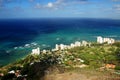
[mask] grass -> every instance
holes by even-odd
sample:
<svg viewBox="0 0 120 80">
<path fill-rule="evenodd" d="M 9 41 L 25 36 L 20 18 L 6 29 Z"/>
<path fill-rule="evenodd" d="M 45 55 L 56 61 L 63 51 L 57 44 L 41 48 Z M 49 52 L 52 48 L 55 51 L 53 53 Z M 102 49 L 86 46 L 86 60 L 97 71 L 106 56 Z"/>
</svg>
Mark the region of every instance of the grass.
<svg viewBox="0 0 120 80">
<path fill-rule="evenodd" d="M 120 76 L 119 74 L 115 74 L 114 71 L 106 71 L 108 70 L 101 71 L 97 70 L 101 67 L 103 67 L 103 64 L 113 63 L 119 66 L 120 65 L 119 62 L 120 48 L 118 46 L 112 45 L 94 45 L 96 46 L 86 47 L 76 47 L 72 49 L 68 50 L 52 52 L 49 52 L 50 54 L 31 55 L 29 55 L 24 59 L 18 61 L 14 63 L 8 65 L 4 67 L 0 68 L 0 72 L 6 73 L 11 69 L 18 67 L 22 67 L 22 70 L 20 70 L 26 73 L 24 74 L 29 74 L 32 80 L 32 78 L 36 77 L 40 78 L 40 75 L 44 74 L 46 70 L 50 72 L 50 75 L 56 75 L 51 78 L 58 77 L 60 76 L 64 78 L 63 80 L 66 80 L 65 75 L 68 76 L 68 80 L 70 75 L 72 79 L 74 76 L 79 77 L 77 78 L 83 77 L 83 80 L 85 79 L 92 80 L 120 80 Z M 74 65 L 82 65 L 80 64 L 85 64 L 90 67 L 84 68 L 73 68 Z M 80 59 L 84 60 L 84 63 L 81 62 L 76 60 L 76 59 Z M 61 62 L 62 64 L 59 64 L 60 66 L 53 66 L 58 64 L 57 62 Z M 34 63 L 34 65 L 30 66 L 30 63 Z M 60 67 L 61 65 L 65 66 L 64 67 Z M 26 63 L 28 65 L 25 67 Z M 69 66 L 67 69 L 66 66 Z M 26 72 L 24 71 L 29 70 Z M 60 60 L 57 59 L 60 58 Z M 32 75 L 33 75 L 34 73 L 34 77 Z M 53 80 L 52 78 L 51 80 Z M 79 78 L 78 80 L 80 80 Z M 75 61 L 77 62 L 74 62 Z M 46 74 L 45 75 L 46 77 Z M 48 76 L 49 78 L 49 75 Z"/>
</svg>

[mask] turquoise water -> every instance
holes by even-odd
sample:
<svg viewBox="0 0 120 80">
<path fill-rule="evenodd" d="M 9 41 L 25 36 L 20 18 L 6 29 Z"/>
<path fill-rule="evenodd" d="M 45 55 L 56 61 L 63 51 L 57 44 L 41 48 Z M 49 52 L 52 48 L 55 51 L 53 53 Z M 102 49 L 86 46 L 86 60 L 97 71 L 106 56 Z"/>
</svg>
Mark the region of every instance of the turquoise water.
<svg viewBox="0 0 120 80">
<path fill-rule="evenodd" d="M 31 53 L 31 49 L 36 47 L 40 47 L 42 49 L 49 49 L 54 48 L 55 44 L 59 44 L 63 43 L 65 44 L 69 44 L 72 42 L 85 40 L 88 41 L 96 41 L 96 37 L 99 36 L 115 38 L 116 40 L 120 40 L 120 20 L 116 20 L 100 19 L 28 19 L 30 20 L 27 19 L 23 20 L 0 20 L 0 60 L 0 65 L 4 65 L 10 63 L 22 58 Z M 28 44 L 27 45 L 27 46 L 24 45 Z"/>
</svg>

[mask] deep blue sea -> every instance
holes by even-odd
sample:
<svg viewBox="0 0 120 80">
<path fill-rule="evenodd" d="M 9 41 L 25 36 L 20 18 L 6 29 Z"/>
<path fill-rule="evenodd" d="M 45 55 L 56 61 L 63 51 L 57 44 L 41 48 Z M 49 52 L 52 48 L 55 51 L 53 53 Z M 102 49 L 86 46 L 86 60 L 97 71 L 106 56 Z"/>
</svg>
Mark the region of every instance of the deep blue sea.
<svg viewBox="0 0 120 80">
<path fill-rule="evenodd" d="M 115 38 L 116 40 L 120 40 L 120 20 L 101 19 L 80 19 L 70 18 L 66 19 L 58 18 L 60 19 L 55 18 L 57 19 L 8 19 L 0 20 L 0 65 L 4 65 L 15 61 L 26 56 L 26 55 L 31 53 L 31 49 L 36 47 L 38 46 L 42 49 L 48 49 L 53 48 L 55 44 L 59 44 L 61 43 L 68 44 L 72 42 L 85 40 L 88 41 L 96 41 L 96 37 L 98 36 L 109 37 Z"/>
</svg>

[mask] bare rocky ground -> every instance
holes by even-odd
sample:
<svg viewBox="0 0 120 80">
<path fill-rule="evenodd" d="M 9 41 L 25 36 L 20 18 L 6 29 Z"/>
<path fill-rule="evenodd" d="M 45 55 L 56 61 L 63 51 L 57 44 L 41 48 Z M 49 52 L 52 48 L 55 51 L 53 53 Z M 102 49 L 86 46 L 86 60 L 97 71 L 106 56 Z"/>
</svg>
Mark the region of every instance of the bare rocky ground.
<svg viewBox="0 0 120 80">
<path fill-rule="evenodd" d="M 44 80 L 120 80 L 120 75 L 117 75 L 110 72 L 103 72 L 88 70 L 79 70 L 77 71 L 73 71 L 61 73 L 57 73 L 49 74 L 46 75 Z"/>
<path fill-rule="evenodd" d="M 48 75 L 45 77 L 45 80 L 120 80 L 120 77 L 116 77 L 106 76 L 102 76 L 98 75 L 88 76 L 84 74 L 74 73 L 64 73 L 60 74 L 56 74 Z"/>
</svg>

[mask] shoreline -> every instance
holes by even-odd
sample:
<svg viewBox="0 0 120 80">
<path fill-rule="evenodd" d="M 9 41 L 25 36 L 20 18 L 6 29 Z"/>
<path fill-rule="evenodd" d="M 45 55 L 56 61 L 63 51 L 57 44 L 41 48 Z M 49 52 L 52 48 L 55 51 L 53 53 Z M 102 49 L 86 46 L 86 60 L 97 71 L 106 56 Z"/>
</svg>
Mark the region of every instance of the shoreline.
<svg viewBox="0 0 120 80">
<path fill-rule="evenodd" d="M 56 74 L 56 76 L 61 74 L 59 74 L 58 70 L 60 69 L 61 70 L 70 69 L 70 72 L 72 69 L 81 70 L 85 70 L 85 73 L 86 73 L 86 69 L 100 72 L 101 74 L 105 71 L 109 71 L 105 73 L 107 73 L 115 75 L 119 74 L 119 69 L 120 71 L 119 64 L 119 58 L 115 58 L 116 54 L 120 54 L 117 52 L 120 50 L 119 45 L 120 47 L 120 43 L 119 41 L 118 46 L 116 41 L 113 43 L 109 44 L 105 42 L 101 43 L 93 43 L 92 42 L 90 46 L 86 44 L 87 45 L 80 45 L 80 42 L 75 41 L 77 42 L 73 43 L 70 43 L 72 44 L 65 46 L 67 45 L 61 44 L 63 45 L 57 45 L 55 49 L 53 51 L 51 50 L 44 50 L 40 51 L 40 48 L 37 48 L 33 49 L 32 54 L 26 55 L 28 56 L 23 59 L 21 59 L 21 60 L 14 63 L 12 63 L 6 66 L 4 66 L 0 69 L 1 73 L 1 75 L 6 76 L 10 74 L 15 74 L 17 79 L 18 78 L 20 77 L 29 78 L 27 79 L 31 78 L 33 79 L 37 77 L 41 77 L 36 74 L 40 73 L 39 75 L 44 75 L 41 78 L 44 77 L 49 76 L 51 79 L 51 74 L 50 75 L 45 75 L 47 74 L 52 73 L 54 74 L 54 70 L 56 69 L 55 73 L 58 72 L 58 74 Z M 28 74 L 32 74 L 34 73 L 35 75 L 32 76 Z M 76 75 L 78 75 L 79 77 L 79 75 L 75 73 L 70 73 Z M 19 73 L 17 76 L 16 74 L 19 72 Z M 113 79 L 111 76 L 110 79 Z M 108 41 L 110 40 L 112 39 L 108 39 Z M 67 73 L 63 73 L 63 75 L 65 74 Z M 62 76 L 61 76 L 61 77 L 65 78 Z M 99 42 L 99 40 L 97 41 Z M 27 73 L 26 71 L 27 69 Z M 41 72 L 42 69 L 42 73 Z M 51 72 L 52 70 L 53 72 Z M 90 77 L 92 77 L 91 75 Z M 115 77 L 114 79 L 116 79 Z M 91 74 L 91 71 L 90 72 Z"/>
<path fill-rule="evenodd" d="M 14 47 L 15 50 L 17 50 L 17 51 L 24 51 L 24 50 L 26 51 L 27 50 L 29 49 L 28 53 L 29 52 L 30 53 L 25 55 L 25 56 L 21 57 L 20 59 L 16 59 L 16 61 L 21 60 L 22 58 L 25 58 L 26 56 L 30 54 L 38 54 L 39 55 L 40 53 L 47 53 L 47 52 L 52 51 L 54 52 L 54 51 L 57 51 L 58 50 L 70 49 L 75 47 L 80 47 L 80 46 L 89 46 L 90 47 L 92 43 L 98 43 L 97 40 L 93 42 L 88 42 L 84 40 L 83 41 L 75 41 L 74 43 L 71 43 L 67 45 L 66 44 L 56 44 L 56 45 L 54 45 L 55 47 L 54 48 L 49 48 L 49 49 L 42 49 L 39 47 L 40 45 L 37 44 L 37 43 L 34 42 L 30 44 L 25 44 L 23 47 L 21 46 L 21 47 Z M 1 66 L 10 64 L 12 62 L 5 64 L 2 65 L 1 63 Z M 12 63 L 16 62 L 13 60 Z M 35 48 L 32 48 L 32 47 L 35 47 Z M 100 37 L 99 35 L 98 37 Z M 33 46 L 31 47 L 31 46 Z M 14 50 L 13 51 L 14 51 Z M 23 53 L 22 53 L 23 54 Z"/>
<path fill-rule="evenodd" d="M 91 46 L 92 42 L 88 42 L 84 40 L 80 41 L 76 41 L 73 43 L 68 44 L 70 45 L 61 44 L 57 44 L 56 43 L 55 48 L 49 50 L 54 52 L 55 51 L 68 49 L 72 49 L 72 48 L 84 46 L 84 47 L 88 46 L 89 48 Z M 97 38 L 96 42 L 93 43 L 103 44 L 105 43 L 109 44 L 112 44 L 116 42 L 116 40 L 112 38 L 104 37 L 106 38 L 99 36 L 97 36 Z M 31 55 L 32 54 L 38 55 L 42 52 L 43 53 L 46 53 L 48 50 L 44 49 L 43 49 L 41 52 L 40 47 L 35 48 L 37 49 L 32 49 Z"/>
</svg>

